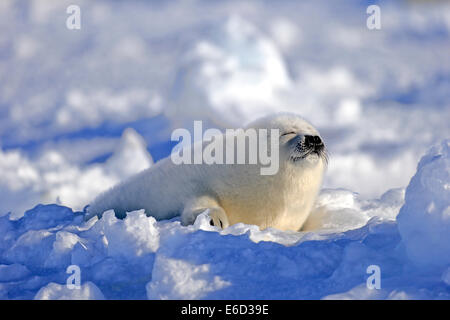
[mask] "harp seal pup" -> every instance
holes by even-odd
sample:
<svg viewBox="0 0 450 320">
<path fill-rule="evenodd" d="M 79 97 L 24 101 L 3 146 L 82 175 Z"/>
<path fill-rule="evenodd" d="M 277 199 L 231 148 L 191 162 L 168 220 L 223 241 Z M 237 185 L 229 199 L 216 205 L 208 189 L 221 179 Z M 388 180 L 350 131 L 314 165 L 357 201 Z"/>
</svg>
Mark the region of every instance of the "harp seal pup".
<svg viewBox="0 0 450 320">
<path fill-rule="evenodd" d="M 285 230 L 297 231 L 301 229 L 309 215 L 319 191 L 327 164 L 327 153 L 325 145 L 318 131 L 307 121 L 295 114 L 285 113 L 264 117 L 249 124 L 246 128 L 268 129 L 268 137 L 272 129 L 278 129 L 276 138 L 279 143 L 279 171 L 273 175 L 260 175 L 260 164 L 176 164 L 168 157 L 98 196 L 86 209 L 86 221 L 96 215 L 100 217 L 105 210 L 113 209 L 118 217 L 124 217 L 126 213 L 134 210 L 145 209 L 147 216 L 154 216 L 157 220 L 168 219 L 181 215 L 182 225 L 192 224 L 198 215 L 208 209 L 212 225 L 223 228 L 238 223 L 243 223 L 256 225 L 263 229 L 270 227 Z"/>
</svg>

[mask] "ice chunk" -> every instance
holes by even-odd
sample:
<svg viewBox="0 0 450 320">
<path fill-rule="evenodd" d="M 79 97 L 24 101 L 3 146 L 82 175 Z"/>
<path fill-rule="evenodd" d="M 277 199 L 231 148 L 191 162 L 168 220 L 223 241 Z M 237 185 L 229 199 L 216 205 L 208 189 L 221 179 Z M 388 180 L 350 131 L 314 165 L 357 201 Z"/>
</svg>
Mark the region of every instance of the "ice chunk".
<svg viewBox="0 0 450 320">
<path fill-rule="evenodd" d="M 46 260 L 51 252 L 53 243 L 55 240 L 55 235 L 47 230 L 29 230 L 18 238 L 11 248 L 6 251 L 4 255 L 7 261 L 19 263 L 23 264 L 31 268 L 43 268 Z"/>
<path fill-rule="evenodd" d="M 418 265 L 425 267 L 434 267 L 440 270 L 450 265 L 450 142 L 448 138 L 432 148 L 420 161 L 416 172 L 406 190 L 405 203 L 397 217 L 398 227 L 409 256 L 412 261 Z"/>
<path fill-rule="evenodd" d="M 98 223 L 101 226 L 106 238 L 108 251 L 108 255 L 112 257 L 127 259 L 134 259 L 156 251 L 159 246 L 159 233 L 156 227 L 156 220 L 152 217 L 147 217 L 143 209 L 141 210 L 128 213 L 126 218 L 122 220 L 116 218 L 113 211 L 111 210 L 105 213 Z"/>
<path fill-rule="evenodd" d="M 71 257 L 72 251 L 74 247 L 77 243 L 83 243 L 83 240 L 78 236 L 70 232 L 64 231 L 60 231 L 56 233 L 56 238 L 53 244 L 52 249 L 46 262 L 46 267 L 59 267 L 63 268 L 71 264 Z"/>
<path fill-rule="evenodd" d="M 18 221 L 18 225 L 22 231 L 35 230 L 47 229 L 65 225 L 72 221 L 75 217 L 73 211 L 69 208 L 61 206 L 55 204 L 49 205 L 44 205 L 40 204 L 30 210 L 26 211 L 23 218 Z"/>
</svg>

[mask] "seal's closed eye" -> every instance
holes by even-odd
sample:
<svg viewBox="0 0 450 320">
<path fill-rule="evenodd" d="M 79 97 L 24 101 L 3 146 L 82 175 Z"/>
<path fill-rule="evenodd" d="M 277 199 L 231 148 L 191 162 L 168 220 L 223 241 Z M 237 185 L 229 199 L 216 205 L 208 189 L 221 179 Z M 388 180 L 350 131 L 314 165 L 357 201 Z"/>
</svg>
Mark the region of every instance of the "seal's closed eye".
<svg viewBox="0 0 450 320">
<path fill-rule="evenodd" d="M 296 132 L 291 131 L 293 132 L 286 132 L 281 134 L 280 137 L 293 134 L 294 134 L 295 136 Z"/>
</svg>

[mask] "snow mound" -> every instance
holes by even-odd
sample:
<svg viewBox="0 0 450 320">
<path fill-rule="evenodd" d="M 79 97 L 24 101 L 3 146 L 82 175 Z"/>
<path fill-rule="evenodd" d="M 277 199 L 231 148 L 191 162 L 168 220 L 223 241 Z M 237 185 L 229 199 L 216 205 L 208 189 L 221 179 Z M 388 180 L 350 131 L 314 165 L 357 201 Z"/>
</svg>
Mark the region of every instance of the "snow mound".
<svg viewBox="0 0 450 320">
<path fill-rule="evenodd" d="M 263 34 L 249 22 L 237 15 L 231 15 L 223 25 L 213 26 L 208 36 L 203 40 L 198 41 L 193 48 L 185 57 L 179 68 L 177 79 L 174 85 L 171 107 L 166 112 L 170 118 L 181 117 L 185 120 L 208 117 L 214 122 L 223 126 L 239 126 L 248 121 L 270 113 L 277 108 L 277 104 L 279 93 L 289 88 L 291 82 L 282 56 L 278 49 L 271 39 Z"/>
<path fill-rule="evenodd" d="M 444 140 L 438 145 L 433 147 L 419 162 L 417 171 L 406 190 L 405 204 L 401 209 L 397 219 L 400 233 L 404 241 L 409 257 L 416 263 L 420 265 L 438 268 L 442 270 L 450 265 L 450 140 Z"/>
<path fill-rule="evenodd" d="M 330 231 L 344 231 L 362 227 L 373 217 L 379 217 L 388 220 L 394 220 L 404 202 L 404 189 L 399 188 L 389 190 L 382 195 L 380 199 L 368 200 L 361 199 L 358 194 L 348 190 L 342 189 L 324 189 L 319 195 L 314 210 L 304 226 L 303 230 L 316 230 L 318 229 Z"/>
<path fill-rule="evenodd" d="M 132 128 L 126 128 L 124 131 L 116 149 L 112 156 L 107 160 L 105 166 L 107 171 L 121 179 L 128 177 L 149 167 L 153 162 L 151 155 L 147 152 L 145 140 Z"/>
</svg>

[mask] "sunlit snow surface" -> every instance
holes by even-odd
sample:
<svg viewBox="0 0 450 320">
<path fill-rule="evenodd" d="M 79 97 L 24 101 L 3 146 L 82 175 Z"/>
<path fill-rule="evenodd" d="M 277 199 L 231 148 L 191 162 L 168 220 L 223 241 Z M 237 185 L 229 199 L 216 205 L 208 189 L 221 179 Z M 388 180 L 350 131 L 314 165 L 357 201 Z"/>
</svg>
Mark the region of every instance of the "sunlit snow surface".
<svg viewBox="0 0 450 320">
<path fill-rule="evenodd" d="M 0 239 L 0 299 L 63 298 L 193 298 L 373 298 L 378 299 L 449 298 L 450 274 L 450 189 L 448 145 L 450 134 L 450 5 L 445 2 L 428 3 L 380 1 L 382 29 L 370 31 L 366 26 L 366 4 L 359 1 L 286 1 L 267 2 L 245 1 L 77 1 L 82 11 L 82 29 L 74 31 L 65 28 L 66 10 L 71 1 L 28 0 L 0 1 Z M 100 220 L 83 223 L 80 211 L 99 193 L 171 153 L 171 130 L 180 127 L 192 128 L 192 120 L 204 120 L 205 126 L 223 128 L 238 127 L 260 116 L 279 111 L 297 112 L 317 126 L 327 143 L 331 156 L 323 189 L 306 232 L 259 231 L 255 226 L 236 225 L 220 232 L 212 228 L 203 214 L 192 227 L 181 227 L 178 220 L 157 222 L 136 211 L 122 221 L 108 213 Z M 68 290 L 66 268 L 73 263 L 81 267 L 82 289 Z M 379 265 L 382 279 L 381 290 L 367 290 L 367 266 Z"/>
</svg>

